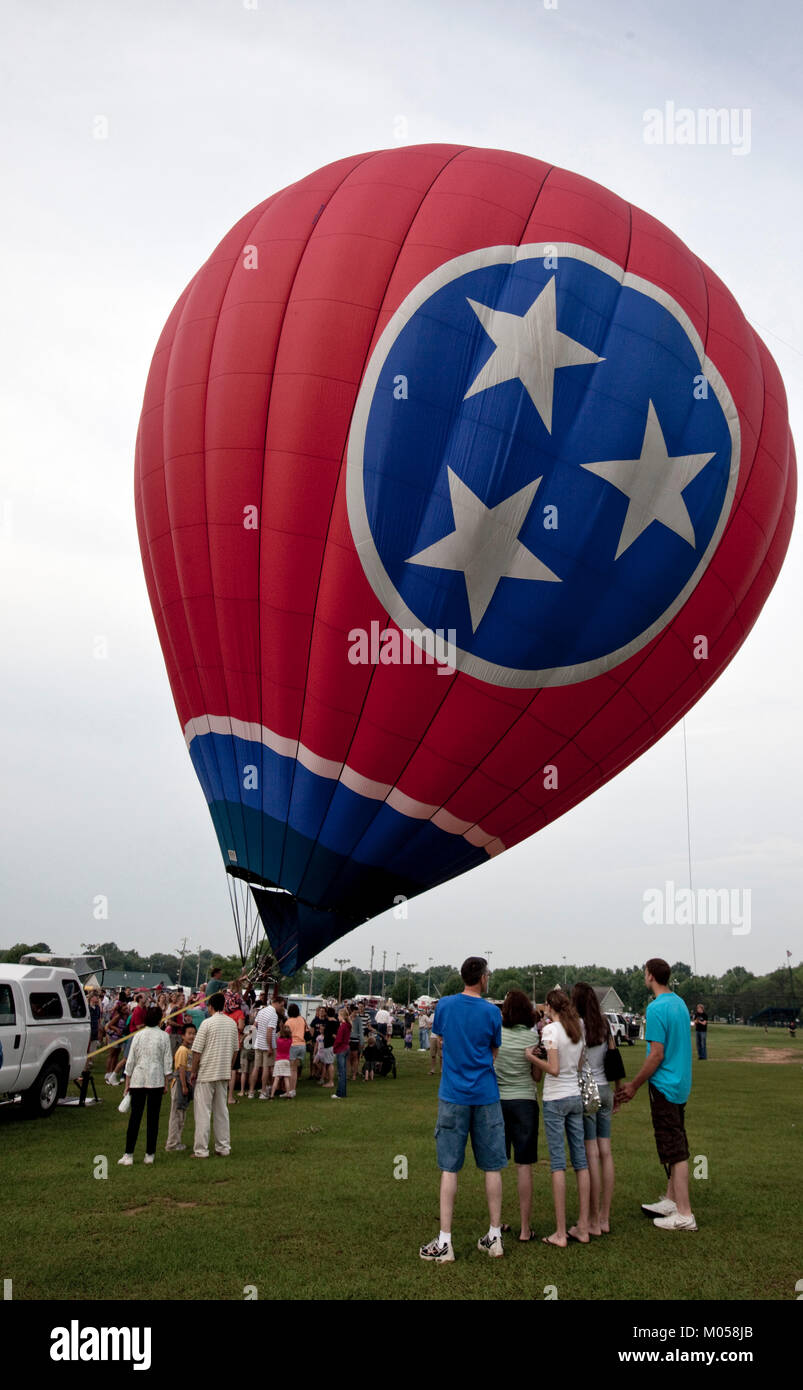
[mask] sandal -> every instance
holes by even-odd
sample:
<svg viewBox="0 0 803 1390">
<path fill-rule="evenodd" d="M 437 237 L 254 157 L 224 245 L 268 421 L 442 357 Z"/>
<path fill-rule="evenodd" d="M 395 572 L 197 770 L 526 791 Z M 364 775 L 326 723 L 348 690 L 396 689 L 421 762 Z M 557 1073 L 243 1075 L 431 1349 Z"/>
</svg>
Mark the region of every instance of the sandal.
<svg viewBox="0 0 803 1390">
<path fill-rule="evenodd" d="M 518 1243 L 528 1243 L 532 1241 L 537 1239 L 537 1235 L 534 1231 L 530 1230 L 529 1237 L 523 1238 L 520 1232 L 518 1239 Z"/>
</svg>

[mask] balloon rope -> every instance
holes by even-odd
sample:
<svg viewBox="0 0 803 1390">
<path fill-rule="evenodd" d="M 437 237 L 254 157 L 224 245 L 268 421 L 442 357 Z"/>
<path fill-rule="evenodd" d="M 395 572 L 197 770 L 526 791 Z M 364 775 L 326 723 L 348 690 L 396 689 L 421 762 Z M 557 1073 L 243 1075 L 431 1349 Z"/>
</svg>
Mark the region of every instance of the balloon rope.
<svg viewBox="0 0 803 1390">
<path fill-rule="evenodd" d="M 696 912 L 692 876 L 692 865 L 690 831 L 689 788 L 687 752 L 686 722 L 685 715 L 682 721 L 683 737 L 685 790 L 686 804 L 687 838 L 688 873 L 692 907 L 691 933 L 692 937 L 692 955 L 693 973 L 697 974 L 695 931 Z"/>
</svg>

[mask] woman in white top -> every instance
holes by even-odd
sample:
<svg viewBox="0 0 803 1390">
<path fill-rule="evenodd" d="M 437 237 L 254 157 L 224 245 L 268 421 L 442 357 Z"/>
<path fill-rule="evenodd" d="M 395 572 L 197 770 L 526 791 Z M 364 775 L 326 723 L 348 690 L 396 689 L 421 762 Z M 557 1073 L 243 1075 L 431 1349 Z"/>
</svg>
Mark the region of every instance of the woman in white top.
<svg viewBox="0 0 803 1390">
<path fill-rule="evenodd" d="M 545 1060 L 532 1048 L 526 1054 L 536 1068 L 544 1074 L 542 1114 L 549 1151 L 556 1222 L 556 1231 L 543 1239 L 543 1243 L 564 1248 L 570 1239 L 589 1244 L 589 1203 L 590 1185 L 587 1158 L 584 1145 L 583 1110 L 577 1069 L 584 1047 L 580 1022 L 576 1010 L 562 989 L 554 989 L 546 995 L 546 1013 L 551 1021 L 542 1029 L 541 1042 L 546 1051 Z M 566 1138 L 569 1144 L 570 1160 L 576 1175 L 579 1203 L 579 1219 L 567 1232 L 565 1208 L 566 1202 Z"/>
<path fill-rule="evenodd" d="M 585 982 L 577 982 L 573 988 L 572 1001 L 581 1020 L 589 1064 L 600 1093 L 601 1109 L 594 1115 L 583 1117 L 586 1153 L 588 1158 L 590 1178 L 590 1234 L 595 1236 L 610 1233 L 610 1210 L 614 1184 L 614 1166 L 611 1148 L 611 1120 L 613 1112 L 613 1093 L 605 1073 L 605 1057 L 609 1049 L 613 1051 L 619 1064 L 620 1079 L 616 1081 L 616 1090 L 620 1088 L 624 1072 L 608 1022 L 603 1016 L 593 987 Z"/>
<path fill-rule="evenodd" d="M 144 1110 L 147 1104 L 146 1152 L 144 1162 L 151 1165 L 154 1161 L 158 1136 L 159 1113 L 163 1096 L 167 1089 L 167 1082 L 173 1071 L 173 1060 L 169 1037 L 160 1027 L 163 1012 L 157 1005 L 150 1005 L 147 1010 L 144 1027 L 133 1036 L 125 1067 L 126 1079 L 125 1095 L 130 1095 L 131 1107 L 124 1155 L 117 1163 L 122 1166 L 132 1166 L 134 1161 L 133 1154 Z"/>
</svg>

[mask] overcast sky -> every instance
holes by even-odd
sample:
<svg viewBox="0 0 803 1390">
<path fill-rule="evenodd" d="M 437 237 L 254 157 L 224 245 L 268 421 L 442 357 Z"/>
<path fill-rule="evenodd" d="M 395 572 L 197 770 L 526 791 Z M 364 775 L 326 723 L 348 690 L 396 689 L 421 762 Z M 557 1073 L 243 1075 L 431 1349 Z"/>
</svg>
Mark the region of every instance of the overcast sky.
<svg viewBox="0 0 803 1390">
<path fill-rule="evenodd" d="M 337 157 L 403 143 L 445 141 L 508 148 L 567 167 L 604 184 L 665 222 L 722 277 L 780 364 L 798 441 L 803 403 L 800 277 L 801 143 L 799 11 L 791 0 L 761 10 L 740 0 L 665 5 L 637 0 L 560 0 L 555 9 L 537 3 L 323 3 L 319 0 L 140 0 L 135 4 L 7 0 L 2 10 L 3 238 L 1 561 L 4 676 L 0 690 L 3 784 L 1 945 L 44 938 L 58 951 L 103 938 L 146 952 L 201 944 L 229 952 L 235 945 L 225 875 L 212 826 L 176 718 L 142 576 L 133 507 L 133 450 L 147 370 L 162 324 L 179 293 L 233 222 L 267 195 Z M 627 965 L 655 954 L 692 961 L 690 928 L 644 926 L 644 890 L 688 881 L 682 728 L 678 726 L 631 768 L 548 829 L 480 869 L 411 903 L 406 922 L 385 914 L 328 951 L 367 967 L 370 947 L 419 966 L 493 949 L 492 965 L 545 959 Z M 697 887 L 751 890 L 750 932 L 734 937 L 728 926 L 697 927 L 697 968 L 719 973 L 737 962 L 761 973 L 800 953 L 801 849 L 801 546 L 796 535 L 780 580 L 743 650 L 687 719 L 693 879 Z M 666 104 L 749 111 L 749 147 L 645 144 L 644 111 Z M 97 895 L 108 897 L 108 920 L 92 918 Z"/>
</svg>

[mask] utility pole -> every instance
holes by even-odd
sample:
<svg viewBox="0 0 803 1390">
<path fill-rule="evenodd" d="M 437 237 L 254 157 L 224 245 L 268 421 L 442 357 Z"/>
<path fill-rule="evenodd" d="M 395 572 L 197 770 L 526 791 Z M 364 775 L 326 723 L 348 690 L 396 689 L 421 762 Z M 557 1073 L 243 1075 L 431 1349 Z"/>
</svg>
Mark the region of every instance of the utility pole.
<svg viewBox="0 0 803 1390">
<path fill-rule="evenodd" d="M 382 962 L 381 998 L 382 997 L 383 1002 L 385 998 L 385 976 L 386 972 L 385 969 L 387 952 L 383 949 Z"/>
<path fill-rule="evenodd" d="M 181 981 L 183 962 L 186 954 L 187 942 L 186 935 L 181 944 L 178 971 L 177 984 L 177 988 L 181 988 Z"/>
<path fill-rule="evenodd" d="M 373 967 L 374 953 L 374 947 L 372 944 L 370 955 L 369 980 L 369 988 L 368 992 L 369 998 L 372 994 Z"/>
<path fill-rule="evenodd" d="M 343 969 L 345 965 L 349 964 L 348 958 L 335 958 L 335 962 L 340 966 L 339 978 L 338 1005 L 341 1001 L 342 993 L 342 979 Z"/>
</svg>

